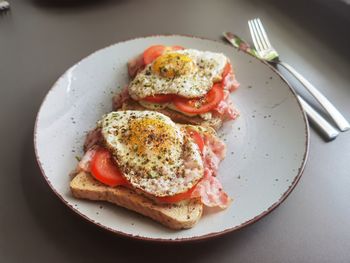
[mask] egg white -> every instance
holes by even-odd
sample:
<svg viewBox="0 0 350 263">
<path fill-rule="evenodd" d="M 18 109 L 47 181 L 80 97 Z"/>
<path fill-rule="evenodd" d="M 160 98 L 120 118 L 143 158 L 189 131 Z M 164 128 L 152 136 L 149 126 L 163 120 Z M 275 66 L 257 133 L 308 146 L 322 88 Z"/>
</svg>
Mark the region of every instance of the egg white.
<svg viewBox="0 0 350 263">
<path fill-rule="evenodd" d="M 119 111 L 106 114 L 99 123 L 106 146 L 110 150 L 124 177 L 136 188 L 154 196 L 170 196 L 184 192 L 193 187 L 203 177 L 203 162 L 198 147 L 179 125 L 175 124 L 171 119 L 160 113 L 152 111 Z"/>
</svg>

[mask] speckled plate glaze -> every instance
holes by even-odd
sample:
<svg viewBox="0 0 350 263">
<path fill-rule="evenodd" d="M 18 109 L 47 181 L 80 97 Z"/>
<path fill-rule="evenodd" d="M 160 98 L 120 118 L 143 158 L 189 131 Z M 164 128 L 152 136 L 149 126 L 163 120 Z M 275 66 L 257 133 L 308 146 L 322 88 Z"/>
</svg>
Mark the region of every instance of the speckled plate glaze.
<svg viewBox="0 0 350 263">
<path fill-rule="evenodd" d="M 268 65 L 223 43 L 195 37 L 171 35 L 172 36 L 154 36 L 134 39 L 116 44 L 95 52 L 72 67 L 61 76 L 48 93 L 40 108 L 35 126 L 34 141 L 37 159 L 43 174 L 50 187 L 66 205 L 82 217 L 95 224 L 110 231 L 130 237 L 139 239 L 165 241 L 184 241 L 211 238 L 241 228 L 258 220 L 278 206 L 288 195 L 296 185 L 302 173 L 307 157 L 309 141 L 309 131 L 305 116 L 294 93 L 285 80 Z M 77 164 L 76 156 L 82 156 L 82 146 L 86 132 L 93 128 L 97 120 L 105 113 L 111 111 L 111 96 L 128 82 L 126 62 L 130 59 L 139 54 L 147 47 L 154 44 L 179 45 L 186 47 L 223 53 L 230 58 L 241 86 L 231 97 L 242 115 L 235 121 L 226 123 L 220 133 L 228 147 L 227 156 L 220 167 L 219 176 L 225 189 L 235 202 L 225 211 L 205 211 L 199 223 L 190 230 L 172 231 L 147 218 L 119 207 L 101 202 L 92 202 L 73 198 L 69 189 L 69 174 Z"/>
</svg>

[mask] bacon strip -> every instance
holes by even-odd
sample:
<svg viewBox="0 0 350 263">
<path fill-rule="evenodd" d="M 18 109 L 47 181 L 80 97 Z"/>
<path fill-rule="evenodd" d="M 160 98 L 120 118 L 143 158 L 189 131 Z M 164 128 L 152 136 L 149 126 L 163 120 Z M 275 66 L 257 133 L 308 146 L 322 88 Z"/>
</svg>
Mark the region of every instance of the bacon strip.
<svg viewBox="0 0 350 263">
<path fill-rule="evenodd" d="M 192 193 L 192 197 L 200 197 L 203 204 L 209 207 L 219 207 L 223 209 L 227 208 L 231 202 L 231 198 L 224 192 L 221 184 L 217 178 L 211 175 L 212 172 L 211 172 L 209 168 L 205 169 L 205 173 L 203 179 L 198 183 L 196 187 Z"/>
<path fill-rule="evenodd" d="M 92 147 L 88 149 L 88 150 L 84 155 L 83 157 L 78 164 L 77 172 L 78 170 L 78 172 L 82 171 L 86 172 L 90 172 L 90 165 L 91 161 L 93 158 L 97 150 L 98 146 L 96 145 Z"/>
<path fill-rule="evenodd" d="M 231 120 L 235 119 L 239 116 L 239 112 L 235 109 L 231 100 L 229 94 L 236 90 L 239 86 L 240 85 L 237 81 L 231 67 L 231 71 L 226 75 L 222 81 L 222 85 L 224 90 L 224 97 L 214 109 L 213 108 L 214 112 L 218 113 L 222 119 L 227 120 Z"/>
<path fill-rule="evenodd" d="M 224 89 L 229 91 L 230 93 L 236 90 L 240 85 L 236 79 L 234 74 L 232 70 L 230 73 L 226 75 L 222 82 L 223 84 Z"/>
<path fill-rule="evenodd" d="M 226 152 L 226 146 L 220 139 L 215 136 L 209 135 L 204 135 L 203 139 L 205 144 L 203 151 L 204 167 L 205 169 L 204 176 L 198 184 L 192 193 L 191 197 L 200 197 L 202 203 L 209 207 L 219 207 L 223 209 L 228 207 L 232 200 L 228 196 L 223 190 L 222 186 L 220 182 L 216 177 L 218 171 L 219 163 L 225 158 Z"/>
<path fill-rule="evenodd" d="M 224 99 L 221 101 L 219 103 L 213 110 L 220 114 L 220 116 L 223 116 L 223 119 L 231 120 L 235 119 L 239 116 L 239 112 L 235 109 L 229 95 L 229 91 L 228 90 L 224 90 Z"/>
<path fill-rule="evenodd" d="M 133 79 L 137 74 L 139 72 L 145 67 L 143 56 L 143 54 L 140 55 L 133 59 L 128 62 L 128 73 L 130 78 Z"/>
<path fill-rule="evenodd" d="M 204 135 L 203 139 L 204 141 L 203 157 L 204 163 L 204 167 L 210 170 L 212 176 L 216 176 L 217 175 L 220 162 L 225 158 L 226 152 L 226 146 L 220 139 L 215 136 L 209 135 Z"/>
<path fill-rule="evenodd" d="M 117 110 L 121 108 L 124 102 L 125 102 L 130 99 L 129 91 L 128 90 L 128 86 L 125 86 L 121 91 L 121 92 L 113 96 L 112 101 L 112 106 L 114 110 Z"/>
<path fill-rule="evenodd" d="M 89 132 L 86 136 L 86 138 L 84 144 L 84 150 L 85 152 L 95 145 L 100 144 L 101 144 L 103 140 L 100 128 L 95 128 L 95 129 Z"/>
</svg>

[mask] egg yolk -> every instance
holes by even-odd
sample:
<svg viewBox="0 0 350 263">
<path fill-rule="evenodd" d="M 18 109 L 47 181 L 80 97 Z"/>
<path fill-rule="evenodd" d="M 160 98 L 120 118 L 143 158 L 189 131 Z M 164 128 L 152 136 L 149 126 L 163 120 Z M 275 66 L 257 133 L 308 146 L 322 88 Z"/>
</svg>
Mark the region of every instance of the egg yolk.
<svg viewBox="0 0 350 263">
<path fill-rule="evenodd" d="M 165 53 L 157 58 L 153 63 L 152 67 L 152 71 L 163 77 L 168 78 L 172 78 L 180 76 L 189 74 L 193 69 L 194 65 L 194 63 L 191 58 L 183 54 L 171 53 Z"/>
<path fill-rule="evenodd" d="M 157 119 L 144 118 L 133 120 L 130 124 L 130 131 L 129 142 L 131 146 L 138 154 L 142 154 L 147 149 L 155 153 L 160 153 L 166 151 L 169 146 L 173 144 L 176 140 L 176 136 L 174 128 L 168 124 L 167 124 L 162 121 Z"/>
</svg>

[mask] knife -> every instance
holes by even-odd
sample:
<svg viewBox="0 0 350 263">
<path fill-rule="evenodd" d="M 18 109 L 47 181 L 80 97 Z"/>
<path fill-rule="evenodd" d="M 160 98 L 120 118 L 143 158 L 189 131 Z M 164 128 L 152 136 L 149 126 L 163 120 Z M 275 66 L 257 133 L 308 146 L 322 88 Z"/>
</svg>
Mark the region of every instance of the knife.
<svg viewBox="0 0 350 263">
<path fill-rule="evenodd" d="M 303 109 L 307 113 L 308 119 L 321 134 L 326 140 L 332 140 L 336 138 L 340 133 L 330 124 L 319 114 L 304 100 L 298 95 L 296 95 Z M 249 54 L 259 59 L 260 59 L 256 50 L 252 47 L 245 41 L 241 38 L 234 34 L 230 32 L 224 32 L 223 35 L 226 40 L 236 48 L 239 50 Z"/>
</svg>

